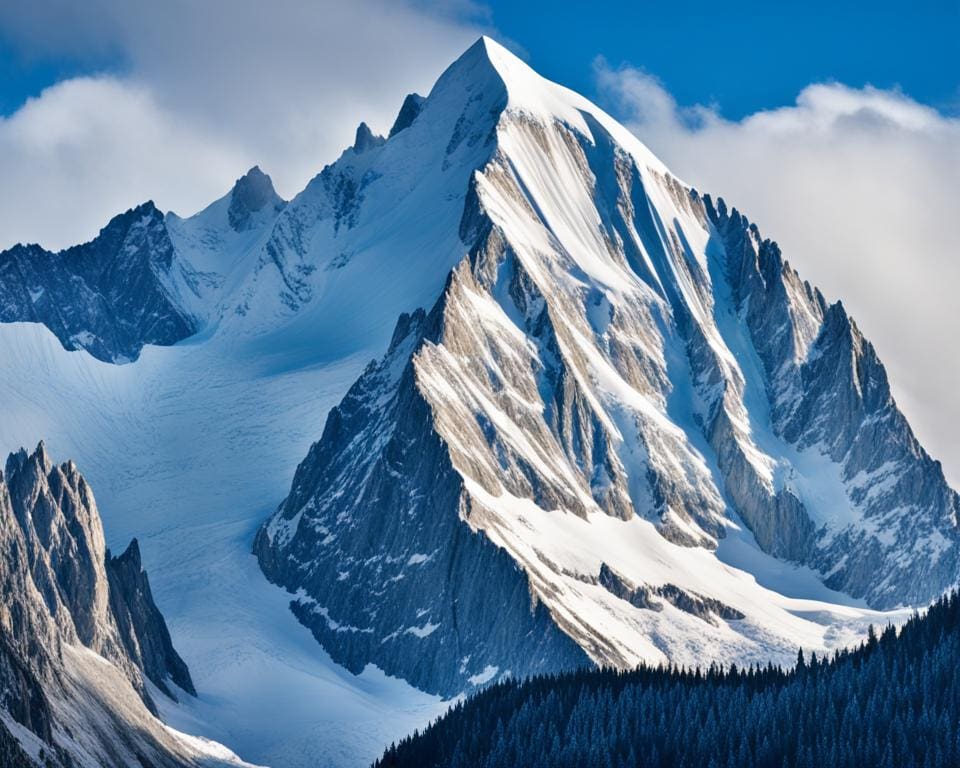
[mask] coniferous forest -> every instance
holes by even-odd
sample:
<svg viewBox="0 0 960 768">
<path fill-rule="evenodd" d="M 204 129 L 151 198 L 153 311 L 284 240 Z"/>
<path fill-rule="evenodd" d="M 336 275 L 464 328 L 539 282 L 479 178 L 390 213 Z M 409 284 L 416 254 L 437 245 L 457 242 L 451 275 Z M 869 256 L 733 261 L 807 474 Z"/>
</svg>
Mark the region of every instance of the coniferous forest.
<svg viewBox="0 0 960 768">
<path fill-rule="evenodd" d="M 748 768 L 862 768 L 943 768 L 960 765 L 960 596 L 955 592 L 941 598 L 921 617 L 916 615 L 897 631 L 890 626 L 878 636 L 873 630 L 859 647 L 839 652 L 825 660 L 799 652 L 796 667 L 786 670 L 775 666 L 700 670 L 642 667 L 634 671 L 586 670 L 556 676 L 501 682 L 460 703 L 422 733 L 416 733 L 386 751 L 374 768 L 537 768 Z"/>
</svg>

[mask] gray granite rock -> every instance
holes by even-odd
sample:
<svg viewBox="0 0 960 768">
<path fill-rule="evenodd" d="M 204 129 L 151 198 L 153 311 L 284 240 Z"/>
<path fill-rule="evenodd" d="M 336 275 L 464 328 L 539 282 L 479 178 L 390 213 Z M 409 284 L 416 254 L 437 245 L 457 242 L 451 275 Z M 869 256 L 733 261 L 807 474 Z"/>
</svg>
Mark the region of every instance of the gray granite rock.
<svg viewBox="0 0 960 768">
<path fill-rule="evenodd" d="M 391 138 L 398 133 L 411 125 L 420 113 L 426 98 L 416 93 L 411 93 L 406 96 L 394 123 L 389 132 L 388 138 Z"/>
<path fill-rule="evenodd" d="M 389 350 L 383 360 L 370 366 L 328 418 L 324 433 L 297 470 L 291 492 L 272 520 L 259 531 L 253 547 L 268 578 L 296 593 L 290 606 L 336 661 L 358 674 L 369 662 L 428 691 L 451 695 L 470 688 L 472 679 L 492 668 L 498 676 L 553 672 L 588 663 L 583 651 L 561 631 L 532 596 L 525 576 L 508 555 L 463 522 L 463 483 L 451 464 L 444 443 L 431 427 L 431 409 L 418 390 L 410 355 L 438 334 L 442 307 L 428 315 L 422 311 L 400 317 Z"/>
<path fill-rule="evenodd" d="M 861 597 L 877 608 L 924 604 L 956 583 L 960 569 L 957 521 L 960 510 L 960 497 L 947 484 L 940 464 L 924 451 L 892 396 L 885 370 L 873 346 L 862 334 L 839 301 L 829 305 L 819 291 L 800 279 L 772 241 L 762 239 L 757 227 L 736 211 L 705 197 L 705 209 L 726 254 L 727 274 L 745 325 L 763 369 L 773 428 L 789 445 L 830 458 L 847 490 L 848 502 L 860 519 L 847 525 L 816 526 L 797 497 L 786 487 L 773 496 L 759 491 L 755 477 L 735 459 L 727 460 L 727 490 L 765 550 L 821 571 L 828 586 Z M 714 442 L 724 451 L 724 428 L 717 418 Z"/>
<path fill-rule="evenodd" d="M 53 464 L 42 442 L 32 455 L 23 450 L 10 456 L 0 477 L 0 709 L 46 744 L 52 765 L 72 765 L 79 755 L 98 755 L 103 764 L 124 765 L 125 755 L 140 754 L 157 766 L 183 766 L 189 763 L 158 722 L 148 716 L 157 709 L 144 681 L 150 680 L 171 697 L 170 680 L 193 695 L 189 671 L 172 646 L 166 625 L 151 596 L 146 575 L 142 570 L 136 541 L 120 557 L 112 558 L 105 548 L 102 527 L 91 490 L 73 463 Z M 78 648 L 98 655 L 94 668 L 111 667 L 111 674 L 102 677 L 74 664 Z M 130 693 L 98 689 L 97 685 L 113 685 L 124 677 Z"/>
<path fill-rule="evenodd" d="M 174 648 L 164 618 L 154 603 L 147 574 L 142 568 L 138 541 L 134 539 L 121 555 L 114 557 L 107 550 L 106 567 L 110 588 L 111 609 L 127 654 L 158 688 L 172 698 L 177 699 L 167 684 L 168 679 L 193 696 L 196 692 L 188 668 Z"/>
</svg>

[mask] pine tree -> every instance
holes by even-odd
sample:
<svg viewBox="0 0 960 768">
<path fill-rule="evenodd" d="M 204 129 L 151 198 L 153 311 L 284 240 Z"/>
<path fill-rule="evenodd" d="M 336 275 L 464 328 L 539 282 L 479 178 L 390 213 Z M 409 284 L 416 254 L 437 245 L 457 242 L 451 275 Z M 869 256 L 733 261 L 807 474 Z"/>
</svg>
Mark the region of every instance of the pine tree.
<svg viewBox="0 0 960 768">
<path fill-rule="evenodd" d="M 952 593 L 934 604 L 924 616 L 913 615 L 899 633 L 890 626 L 878 634 L 872 627 L 861 647 L 807 660 L 799 649 L 795 669 L 786 672 L 775 665 L 700 669 L 642 666 L 634 671 L 580 670 L 568 674 L 494 684 L 466 702 L 456 704 L 433 726 L 386 750 L 377 767 L 440 766 L 447 768 L 506 768 L 518 765 L 551 768 L 564 766 L 670 768 L 732 767 L 794 768 L 871 765 L 880 768 L 943 768 L 960 765 L 960 596 Z"/>
</svg>

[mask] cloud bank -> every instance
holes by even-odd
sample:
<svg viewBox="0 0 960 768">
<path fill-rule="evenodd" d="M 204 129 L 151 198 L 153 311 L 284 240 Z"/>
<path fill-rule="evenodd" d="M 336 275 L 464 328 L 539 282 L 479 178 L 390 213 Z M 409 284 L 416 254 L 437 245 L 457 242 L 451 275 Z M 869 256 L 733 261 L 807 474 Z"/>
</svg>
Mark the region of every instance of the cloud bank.
<svg viewBox="0 0 960 768">
<path fill-rule="evenodd" d="M 11 0 L 0 5 L 0 35 L 27 57 L 68 58 L 90 68 L 111 60 L 111 75 L 68 79 L 50 87 L 0 124 L 0 249 L 22 240 L 59 248 L 90 237 L 115 213 L 152 197 L 160 207 L 188 215 L 227 191 L 234 180 L 255 163 L 272 175 L 281 195 L 291 196 L 352 141 L 354 129 L 362 119 L 379 131 L 387 131 L 407 92 L 428 90 L 439 73 L 479 35 L 484 13 L 467 1 L 435 7 L 425 1 L 357 0 L 348 3 L 281 0 L 265 3 L 248 0 L 170 0 L 160 3 L 119 0 Z"/>
<path fill-rule="evenodd" d="M 954 436 L 960 426 L 960 354 L 956 342 L 960 285 L 960 121 L 914 101 L 901 92 L 830 84 L 811 84 L 798 95 L 795 105 L 756 113 L 736 122 L 723 119 L 715 107 L 681 107 L 654 77 L 634 68 L 612 68 L 599 59 L 595 67 L 599 87 L 610 108 L 679 176 L 702 191 L 723 197 L 757 224 L 764 235 L 778 241 L 787 259 L 832 299 L 841 298 L 887 365 L 896 398 L 931 455 L 941 460 L 954 487 L 960 488 L 960 443 Z"/>
</svg>

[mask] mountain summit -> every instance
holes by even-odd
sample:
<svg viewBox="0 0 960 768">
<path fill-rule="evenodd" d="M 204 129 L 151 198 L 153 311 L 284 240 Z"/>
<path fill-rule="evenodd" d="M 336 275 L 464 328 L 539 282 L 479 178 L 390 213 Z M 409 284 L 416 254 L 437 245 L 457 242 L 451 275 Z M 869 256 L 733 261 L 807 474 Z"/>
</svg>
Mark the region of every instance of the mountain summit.
<svg viewBox="0 0 960 768">
<path fill-rule="evenodd" d="M 254 166 L 245 175 L 238 179 L 230 193 L 230 205 L 228 211 L 228 219 L 231 226 L 235 231 L 242 231 L 251 228 L 255 214 L 267 208 L 280 209 L 283 205 L 283 201 L 275 191 L 271 178 L 260 170 L 259 166 Z"/>
<path fill-rule="evenodd" d="M 424 688 L 450 694 L 501 675 L 554 671 L 590 661 L 627 668 L 639 662 L 763 661 L 795 654 L 796 645 L 821 649 L 842 641 L 845 610 L 794 600 L 795 586 L 772 576 L 777 559 L 807 566 L 826 587 L 881 608 L 925 603 L 957 580 L 957 499 L 895 405 L 876 353 L 844 310 L 802 279 L 744 215 L 678 181 L 634 136 L 586 99 L 544 79 L 494 41 L 483 37 L 442 75 L 411 125 L 358 158 L 345 155 L 290 205 L 295 210 L 309 194 L 315 231 L 332 233 L 334 242 L 366 241 L 386 217 L 393 253 L 420 253 L 405 271 L 446 276 L 437 298 L 400 316 L 384 358 L 371 365 L 329 416 L 322 436 L 299 467 L 289 496 L 257 536 L 256 551 L 269 578 L 299 593 L 291 607 L 337 660 L 358 671 L 371 662 Z M 392 215 L 392 205 L 409 186 L 434 219 L 428 250 L 411 218 Z M 276 263 L 318 264 L 304 234 L 277 240 L 283 221 L 272 236 Z M 292 307 L 320 299 L 311 271 L 301 269 L 289 286 Z M 357 279 L 389 266 L 353 245 L 349 267 L 369 259 Z"/>
</svg>

